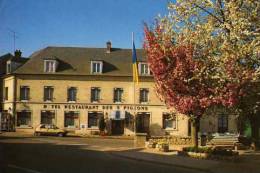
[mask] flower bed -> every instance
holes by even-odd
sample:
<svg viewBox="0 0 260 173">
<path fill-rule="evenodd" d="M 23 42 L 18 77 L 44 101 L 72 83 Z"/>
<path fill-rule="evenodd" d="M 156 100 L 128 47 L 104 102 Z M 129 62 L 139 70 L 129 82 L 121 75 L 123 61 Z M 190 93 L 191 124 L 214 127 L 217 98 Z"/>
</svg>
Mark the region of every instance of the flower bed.
<svg viewBox="0 0 260 173">
<path fill-rule="evenodd" d="M 156 142 L 158 142 L 162 140 L 166 141 L 169 145 L 191 145 L 191 138 L 189 137 L 172 136 L 171 136 L 153 136 L 149 138 L 149 141 L 152 140 Z"/>
<path fill-rule="evenodd" d="M 197 147 L 199 148 L 191 147 L 186 147 L 182 149 L 184 150 L 180 152 L 179 151 L 179 155 L 192 157 L 195 158 L 206 159 L 223 160 L 236 161 L 238 158 L 238 152 L 221 148 L 203 147 Z"/>
</svg>

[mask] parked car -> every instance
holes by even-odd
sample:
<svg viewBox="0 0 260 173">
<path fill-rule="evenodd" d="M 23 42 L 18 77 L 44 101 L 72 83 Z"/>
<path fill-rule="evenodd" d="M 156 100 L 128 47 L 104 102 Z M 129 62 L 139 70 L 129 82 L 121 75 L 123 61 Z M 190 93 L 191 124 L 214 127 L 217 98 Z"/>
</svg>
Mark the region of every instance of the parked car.
<svg viewBox="0 0 260 173">
<path fill-rule="evenodd" d="M 51 135 L 56 136 L 56 135 L 61 137 L 66 136 L 67 132 L 67 131 L 64 130 L 59 128 L 55 125 L 40 124 L 40 125 L 36 127 L 34 134 L 35 136 L 46 135 Z"/>
</svg>

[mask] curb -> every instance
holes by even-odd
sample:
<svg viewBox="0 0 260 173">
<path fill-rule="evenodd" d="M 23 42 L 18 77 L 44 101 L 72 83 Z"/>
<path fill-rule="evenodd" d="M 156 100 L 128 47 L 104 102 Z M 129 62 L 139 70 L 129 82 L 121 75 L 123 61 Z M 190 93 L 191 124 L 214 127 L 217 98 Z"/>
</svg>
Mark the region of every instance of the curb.
<svg viewBox="0 0 260 173">
<path fill-rule="evenodd" d="M 81 135 L 69 134 L 65 136 L 65 138 L 68 137 L 87 138 L 102 139 L 112 139 L 127 140 L 134 140 L 134 138 L 132 137 L 114 136 L 95 136 L 87 135 L 85 136 Z M 12 137 L 10 138 L 15 137 L 13 138 L 18 137 L 35 137 L 34 134 L 30 133 L 18 133 L 10 135 L 9 134 L 1 133 L 0 131 L 0 137 Z"/>
<path fill-rule="evenodd" d="M 112 139 L 127 140 L 134 140 L 134 138 L 128 137 L 120 137 L 106 136 L 83 136 L 79 135 L 79 136 L 68 135 L 68 137 L 77 137 L 86 138 L 90 138 L 105 139 Z"/>
<path fill-rule="evenodd" d="M 93 135 L 76 134 L 72 133 L 69 133 L 68 132 L 67 137 L 74 137 L 87 138 L 91 138 L 106 139 L 115 139 L 130 140 L 134 140 L 134 137 L 132 136 L 115 136 L 111 135 L 113 136 L 107 135 L 108 136 Z"/>
<path fill-rule="evenodd" d="M 171 163 L 167 163 L 159 161 L 148 160 L 144 159 L 136 158 L 123 155 L 114 153 L 112 152 L 110 152 L 108 153 L 114 156 L 126 159 L 132 160 L 145 162 L 157 164 L 168 166 L 176 166 L 174 167 L 189 169 L 196 170 L 208 173 L 214 173 L 209 169 L 201 168 L 191 167 L 193 166 L 182 165 Z"/>
</svg>

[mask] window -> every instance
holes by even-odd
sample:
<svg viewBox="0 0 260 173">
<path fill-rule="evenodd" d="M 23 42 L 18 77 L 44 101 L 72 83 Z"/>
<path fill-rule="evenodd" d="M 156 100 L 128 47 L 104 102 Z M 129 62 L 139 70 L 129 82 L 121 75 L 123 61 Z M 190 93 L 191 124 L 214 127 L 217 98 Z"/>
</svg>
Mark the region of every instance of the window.
<svg viewBox="0 0 260 173">
<path fill-rule="evenodd" d="M 17 112 L 17 126 L 20 127 L 30 127 L 31 125 L 31 112 L 29 111 L 20 111 L 22 112 Z"/>
<path fill-rule="evenodd" d="M 77 98 L 76 99 L 77 93 L 77 88 L 75 87 L 70 87 L 68 90 L 68 102 L 76 102 Z"/>
<path fill-rule="evenodd" d="M 54 60 L 45 60 L 44 63 L 44 72 L 48 72 L 52 73 L 56 71 L 56 61 Z"/>
<path fill-rule="evenodd" d="M 133 115 L 129 112 L 125 112 L 125 127 L 129 129 L 135 128 L 134 127 L 134 122 L 135 118 L 134 120 L 134 115 Z"/>
<path fill-rule="evenodd" d="M 11 73 L 11 62 L 9 62 L 11 61 L 7 62 L 6 67 L 6 73 Z"/>
<path fill-rule="evenodd" d="M 150 71 L 149 67 L 147 63 L 141 63 L 143 62 L 139 63 L 139 70 L 140 68 L 139 74 L 142 75 L 150 75 Z"/>
<path fill-rule="evenodd" d="M 50 125 L 55 124 L 55 111 L 41 111 L 41 124 L 46 124 Z"/>
<path fill-rule="evenodd" d="M 4 92 L 4 100 L 8 100 L 8 87 L 5 87 Z"/>
<path fill-rule="evenodd" d="M 79 112 L 71 111 L 65 111 L 64 118 L 65 121 L 64 126 L 67 128 L 78 128 L 79 126 Z"/>
<path fill-rule="evenodd" d="M 150 113 L 146 112 L 138 112 L 136 118 L 136 132 L 139 133 L 148 133 L 150 128 Z"/>
<path fill-rule="evenodd" d="M 45 86 L 44 89 L 44 101 L 53 101 L 53 94 L 54 88 L 51 86 Z"/>
<path fill-rule="evenodd" d="M 114 103 L 122 102 L 122 98 L 123 90 L 122 88 L 115 88 L 114 91 Z"/>
<path fill-rule="evenodd" d="M 147 103 L 148 102 L 148 98 L 149 90 L 146 88 L 141 88 L 140 91 L 140 103 Z"/>
<path fill-rule="evenodd" d="M 224 133 L 228 131 L 228 116 L 226 115 L 220 115 L 218 118 L 218 132 L 220 133 Z"/>
<path fill-rule="evenodd" d="M 27 86 L 21 86 L 20 91 L 20 99 L 21 101 L 25 101 L 29 100 L 30 92 L 30 88 Z"/>
<path fill-rule="evenodd" d="M 99 124 L 98 125 L 99 119 L 100 117 L 104 117 L 103 116 L 102 112 L 89 112 L 88 115 L 88 128 L 94 128 L 92 127 L 97 128 Z"/>
<path fill-rule="evenodd" d="M 91 73 L 102 73 L 103 66 L 103 62 L 101 61 L 91 61 Z"/>
<path fill-rule="evenodd" d="M 176 116 L 174 115 L 172 115 L 168 113 L 163 113 L 163 129 L 176 129 L 177 127 Z"/>
<path fill-rule="evenodd" d="M 91 102 L 99 102 L 100 100 L 100 88 L 94 87 L 92 88 L 91 89 Z"/>
</svg>

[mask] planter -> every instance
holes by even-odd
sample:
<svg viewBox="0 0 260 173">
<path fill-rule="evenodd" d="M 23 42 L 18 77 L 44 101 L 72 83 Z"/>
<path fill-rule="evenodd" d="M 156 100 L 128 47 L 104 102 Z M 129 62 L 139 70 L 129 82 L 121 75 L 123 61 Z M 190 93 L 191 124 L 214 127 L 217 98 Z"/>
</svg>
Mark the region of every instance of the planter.
<svg viewBox="0 0 260 173">
<path fill-rule="evenodd" d="M 104 132 L 106 131 L 100 131 L 100 136 L 105 136 L 108 135 Z"/>
<path fill-rule="evenodd" d="M 147 142 L 145 142 L 145 147 L 148 148 L 156 148 L 156 144 L 158 143 L 149 141 Z"/>
<path fill-rule="evenodd" d="M 156 149 L 157 147 L 158 151 L 167 152 L 169 151 L 169 144 L 165 143 L 161 143 L 163 144 L 156 144 Z"/>
</svg>

